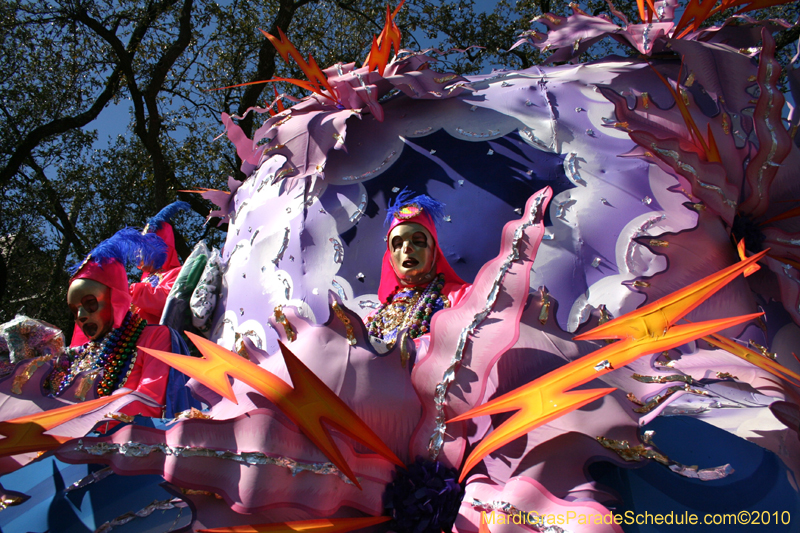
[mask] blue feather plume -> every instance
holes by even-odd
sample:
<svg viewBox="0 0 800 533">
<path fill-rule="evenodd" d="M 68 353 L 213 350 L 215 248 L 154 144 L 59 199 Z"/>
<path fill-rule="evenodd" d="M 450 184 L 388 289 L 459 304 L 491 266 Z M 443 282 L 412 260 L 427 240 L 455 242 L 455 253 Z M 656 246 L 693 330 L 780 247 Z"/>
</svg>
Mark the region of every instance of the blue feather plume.
<svg viewBox="0 0 800 533">
<path fill-rule="evenodd" d="M 444 218 L 444 210 L 445 204 L 436 200 L 429 196 L 424 194 L 413 197 L 414 192 L 405 187 L 397 196 L 393 202 L 390 202 L 387 208 L 387 214 L 384 225 L 389 224 L 397 212 L 403 207 L 410 204 L 416 204 L 438 224 Z"/>
<path fill-rule="evenodd" d="M 175 214 L 181 211 L 188 211 L 192 209 L 186 201 L 176 201 L 166 206 L 154 216 L 148 220 L 148 232 L 152 233 L 160 229 L 163 223 L 165 222 L 169 223 Z"/>
<path fill-rule="evenodd" d="M 137 265 L 142 263 L 154 270 L 161 268 L 167 257 L 167 247 L 163 240 L 152 232 L 144 235 L 133 228 L 124 228 L 108 239 L 102 242 L 89 253 L 90 260 L 102 265 L 115 260 L 125 265 L 134 261 Z M 70 270 L 70 275 L 75 275 L 85 261 L 73 266 Z"/>
</svg>

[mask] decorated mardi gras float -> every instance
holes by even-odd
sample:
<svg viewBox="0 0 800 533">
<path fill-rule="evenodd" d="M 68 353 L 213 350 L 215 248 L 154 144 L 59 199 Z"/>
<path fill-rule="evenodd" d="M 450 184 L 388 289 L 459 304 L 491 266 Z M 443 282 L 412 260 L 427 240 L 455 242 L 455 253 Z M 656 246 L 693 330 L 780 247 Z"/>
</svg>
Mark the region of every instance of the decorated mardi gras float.
<svg viewBox="0 0 800 533">
<path fill-rule="evenodd" d="M 288 108 L 252 109 L 266 118 L 252 139 L 244 137 L 233 116 L 222 117 L 249 178 L 229 181 L 230 191 L 205 191 L 229 226 L 219 263 L 222 285 L 213 314 L 196 325 L 205 336 L 188 333 L 201 357 L 188 357 L 153 348 L 140 350 L 191 378 L 188 385 L 205 406 L 168 419 L 137 417 L 75 439 L 76 423 L 97 422 L 109 409 L 80 403 L 1 423 L 5 455 L 49 449 L 41 458 L 0 478 L 7 508 L 0 513 L 3 530 L 264 531 L 301 529 L 421 531 L 645 531 L 672 523 L 685 529 L 758 520 L 777 532 L 797 529 L 797 495 L 800 364 L 793 355 L 800 341 L 800 210 L 788 200 L 800 198 L 797 115 L 786 121 L 772 34 L 786 23 L 738 18 L 714 29 L 699 27 L 712 8 L 692 2 L 676 24 L 671 1 L 641 6 L 642 22 L 620 24 L 581 12 L 540 18 L 548 33 L 526 32 L 518 44 L 554 49 L 551 61 L 561 64 L 466 78 L 436 71 L 430 56 L 402 51 L 388 61 L 400 38 L 391 16 L 364 66 L 338 65 L 322 70 L 304 60 L 284 36 L 269 36 L 285 59 L 291 56 L 306 73 L 312 94 Z M 586 48 L 608 35 L 641 55 L 571 65 Z M 22 361 L 3 383 L 5 398 L 14 398 L 9 382 L 24 374 L 33 389 L 52 363 Z M 789 81 L 797 92 L 797 70 L 788 71 Z"/>
</svg>

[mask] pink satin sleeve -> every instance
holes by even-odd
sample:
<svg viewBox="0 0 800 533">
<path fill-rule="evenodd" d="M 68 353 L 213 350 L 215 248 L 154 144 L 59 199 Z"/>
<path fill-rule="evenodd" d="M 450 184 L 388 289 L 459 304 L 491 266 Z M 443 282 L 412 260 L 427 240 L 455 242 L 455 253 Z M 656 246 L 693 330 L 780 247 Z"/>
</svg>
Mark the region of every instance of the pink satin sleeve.
<svg viewBox="0 0 800 533">
<path fill-rule="evenodd" d="M 170 366 L 150 356 L 139 350 L 135 364 L 125 384 L 125 388 L 135 390 L 148 396 L 163 406 L 165 402 Z M 137 347 L 146 347 L 161 351 L 171 352 L 171 336 L 168 328 L 164 326 L 146 326 L 137 343 Z M 162 417 L 162 409 L 148 406 L 140 402 L 132 402 L 120 411 L 129 415 L 140 414 L 151 417 Z"/>
<path fill-rule="evenodd" d="M 450 308 L 454 307 L 471 291 L 473 286 L 470 284 L 459 284 L 451 283 L 453 284 L 448 284 L 443 288 L 443 292 L 450 302 Z"/>
<path fill-rule="evenodd" d="M 159 323 L 168 296 L 180 272 L 180 268 L 176 268 L 166 272 L 157 286 L 153 287 L 150 283 L 146 282 L 135 283 L 131 285 L 132 304 L 140 310 L 139 314 L 153 326 Z"/>
</svg>

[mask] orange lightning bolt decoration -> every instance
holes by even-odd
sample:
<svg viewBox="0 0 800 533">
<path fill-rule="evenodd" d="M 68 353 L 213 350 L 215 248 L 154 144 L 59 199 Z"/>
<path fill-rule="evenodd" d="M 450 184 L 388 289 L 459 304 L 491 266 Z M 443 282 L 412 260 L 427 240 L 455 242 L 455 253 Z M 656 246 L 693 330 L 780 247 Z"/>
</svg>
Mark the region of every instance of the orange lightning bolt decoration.
<svg viewBox="0 0 800 533">
<path fill-rule="evenodd" d="M 800 387 L 800 375 L 759 353 L 719 335 L 714 334 L 702 338 L 713 345 L 741 358 L 766 371 L 796 386 Z"/>
<path fill-rule="evenodd" d="M 44 434 L 44 432 L 119 399 L 123 394 L 104 397 L 94 400 L 67 406 L 2 422 L 0 422 L 0 432 L 5 438 L 0 441 L 0 457 L 32 452 L 44 451 L 56 448 L 73 437 Z"/>
<path fill-rule="evenodd" d="M 198 530 L 198 533 L 292 533 L 305 531 L 319 533 L 345 533 L 379 524 L 391 520 L 388 516 L 373 517 L 328 519 L 322 519 L 288 522 L 215 528 Z"/>
<path fill-rule="evenodd" d="M 393 45 L 396 54 L 400 49 L 401 37 L 401 33 L 394 20 L 406 0 L 402 0 L 393 13 L 391 12 L 388 3 L 386 9 L 386 21 L 381 33 L 376 39 L 373 35 L 373 41 L 371 50 L 364 64 L 372 72 L 376 67 L 381 77 L 384 73 L 385 68 L 388 63 L 391 48 Z"/>
<path fill-rule="evenodd" d="M 674 324 L 763 256 L 762 252 L 703 279 L 637 310 L 617 318 L 575 338 L 577 340 L 603 339 L 622 339 L 555 370 L 523 386 L 448 421 L 466 420 L 480 416 L 518 411 L 477 445 L 466 461 L 461 473 L 460 480 L 488 454 L 519 437 L 546 423 L 612 392 L 613 388 L 582 390 L 573 389 L 599 376 L 626 365 L 645 354 L 667 350 L 718 331 L 756 318 L 762 313 L 682 325 Z"/>
<path fill-rule="evenodd" d="M 248 384 L 273 403 L 296 424 L 301 430 L 357 487 L 361 488 L 353 472 L 334 443 L 327 429 L 321 425 L 322 420 L 358 442 L 370 448 L 391 462 L 400 466 L 405 466 L 377 435 L 334 393 L 287 348 L 279 342 L 294 388 L 270 372 L 226 349 L 204 338 L 187 332 L 188 336 L 205 357 L 199 358 L 142 348 L 145 352 L 200 382 L 232 402 L 238 404 L 229 381 L 229 376 Z"/>
</svg>

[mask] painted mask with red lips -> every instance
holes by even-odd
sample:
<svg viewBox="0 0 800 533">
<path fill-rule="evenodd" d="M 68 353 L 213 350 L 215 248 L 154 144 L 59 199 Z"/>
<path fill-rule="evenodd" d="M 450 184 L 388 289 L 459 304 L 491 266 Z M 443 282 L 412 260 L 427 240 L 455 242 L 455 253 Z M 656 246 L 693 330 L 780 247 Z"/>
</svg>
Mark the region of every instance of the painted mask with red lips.
<svg viewBox="0 0 800 533">
<path fill-rule="evenodd" d="M 111 289 L 105 285 L 90 279 L 83 278 L 74 280 L 68 290 L 67 303 L 77 325 L 90 340 L 96 340 L 102 338 L 113 329 L 114 317 L 111 301 Z"/>
<path fill-rule="evenodd" d="M 388 239 L 389 248 L 393 270 L 401 284 L 407 286 L 416 285 L 429 282 L 433 277 L 434 273 L 436 249 L 434 239 L 428 230 L 421 225 L 413 222 L 400 224 L 394 227 L 389 234 Z"/>
</svg>

